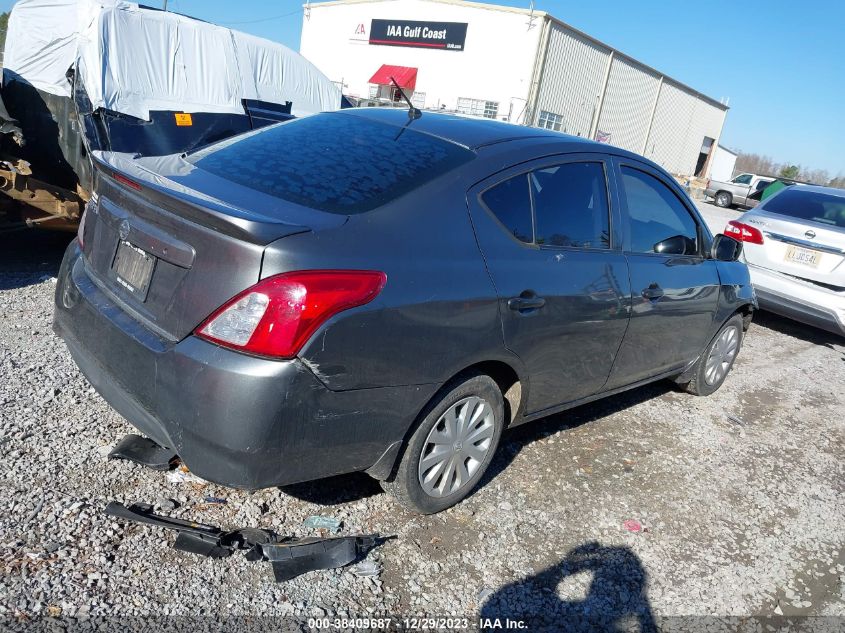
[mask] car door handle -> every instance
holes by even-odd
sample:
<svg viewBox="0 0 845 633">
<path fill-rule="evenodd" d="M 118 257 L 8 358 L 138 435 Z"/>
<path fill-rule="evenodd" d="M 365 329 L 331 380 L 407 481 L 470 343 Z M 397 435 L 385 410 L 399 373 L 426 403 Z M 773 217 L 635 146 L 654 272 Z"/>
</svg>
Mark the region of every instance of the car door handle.
<svg viewBox="0 0 845 633">
<path fill-rule="evenodd" d="M 651 301 L 655 301 L 663 297 L 665 293 L 663 289 L 657 284 L 653 283 L 648 287 L 642 290 L 641 294 L 645 298 Z"/>
<path fill-rule="evenodd" d="M 508 300 L 508 308 L 515 311 L 522 312 L 530 310 L 535 310 L 541 308 L 545 305 L 546 300 L 537 296 L 531 296 L 527 297 L 522 296 L 518 297 L 515 297 Z"/>
</svg>

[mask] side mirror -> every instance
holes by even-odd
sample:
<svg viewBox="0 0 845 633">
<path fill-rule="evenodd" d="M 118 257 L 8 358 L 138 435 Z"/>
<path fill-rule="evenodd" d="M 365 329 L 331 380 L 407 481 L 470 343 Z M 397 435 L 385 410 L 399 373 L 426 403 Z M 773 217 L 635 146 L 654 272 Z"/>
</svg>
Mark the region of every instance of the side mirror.
<svg viewBox="0 0 845 633">
<path fill-rule="evenodd" d="M 741 255 L 743 250 L 743 244 L 729 236 L 722 234 L 717 234 L 714 238 L 711 247 L 711 258 L 718 261 L 737 261 Z"/>
<path fill-rule="evenodd" d="M 671 255 L 692 255 L 696 254 L 696 249 L 695 242 L 687 237 L 682 235 L 677 235 L 665 239 L 655 244 L 653 248 L 655 253 Z"/>
</svg>

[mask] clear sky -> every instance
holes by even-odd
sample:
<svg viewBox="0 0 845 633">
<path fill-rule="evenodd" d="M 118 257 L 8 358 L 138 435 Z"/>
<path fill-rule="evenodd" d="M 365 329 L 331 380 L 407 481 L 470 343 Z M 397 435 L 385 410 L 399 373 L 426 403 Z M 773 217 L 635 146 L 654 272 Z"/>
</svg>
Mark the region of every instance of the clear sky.
<svg viewBox="0 0 845 633">
<path fill-rule="evenodd" d="M 845 0 L 806 0 L 802 2 L 713 0 L 703 3 L 663 0 L 606 0 L 602 2 L 577 2 L 573 0 L 535 0 L 536 7 L 714 98 L 728 97 L 731 103 L 721 143 L 729 148 L 768 155 L 778 162 L 793 162 L 808 168 L 828 169 L 832 176 L 845 172 Z M 273 39 L 298 51 L 303 1 L 294 0 L 169 0 L 169 9 Z M 486 0 L 492 3 L 527 7 L 530 0 Z M 162 0 L 145 0 L 140 3 L 160 7 Z M 0 0 L 0 9 L 8 10 L 14 2 Z"/>
</svg>

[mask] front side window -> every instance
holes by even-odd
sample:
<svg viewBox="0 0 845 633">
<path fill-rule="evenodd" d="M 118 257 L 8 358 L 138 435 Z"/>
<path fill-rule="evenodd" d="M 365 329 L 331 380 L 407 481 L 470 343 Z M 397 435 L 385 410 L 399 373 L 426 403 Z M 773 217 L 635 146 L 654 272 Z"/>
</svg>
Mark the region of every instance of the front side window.
<svg viewBox="0 0 845 633">
<path fill-rule="evenodd" d="M 743 174 L 736 177 L 732 182 L 736 184 L 750 184 L 752 178 L 752 174 Z"/>
<path fill-rule="evenodd" d="M 624 166 L 621 169 L 624 192 L 628 209 L 631 250 L 635 252 L 695 255 L 699 252 L 697 223 L 684 205 L 671 189 L 655 177 L 636 169 Z"/>
<path fill-rule="evenodd" d="M 761 180 L 756 183 L 755 188 L 754 186 L 755 191 L 760 191 L 764 189 L 770 185 L 774 181 L 765 180 Z"/>
<path fill-rule="evenodd" d="M 527 177 L 524 173 L 496 185 L 483 193 L 481 197 L 485 205 L 492 212 L 507 231 L 520 241 L 527 243 L 533 243 L 533 235 L 531 203 Z"/>
<path fill-rule="evenodd" d="M 535 240 L 538 245 L 585 248 L 610 248 L 609 229 L 609 209 L 603 164 L 596 162 L 568 163 L 532 171 L 530 177 L 535 217 Z"/>
</svg>

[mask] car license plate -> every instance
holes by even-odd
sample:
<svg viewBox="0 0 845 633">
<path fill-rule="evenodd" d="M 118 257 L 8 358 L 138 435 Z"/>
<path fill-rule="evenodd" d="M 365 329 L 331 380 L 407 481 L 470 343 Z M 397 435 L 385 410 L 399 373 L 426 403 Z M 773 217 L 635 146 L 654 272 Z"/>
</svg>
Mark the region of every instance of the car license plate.
<svg viewBox="0 0 845 633">
<path fill-rule="evenodd" d="M 137 247 L 126 241 L 121 241 L 118 246 L 116 254 L 112 265 L 112 269 L 119 284 L 139 300 L 145 301 L 156 258 Z"/>
<path fill-rule="evenodd" d="M 796 263 L 815 268 L 818 266 L 822 253 L 814 250 L 793 246 L 788 246 L 785 256 L 785 261 Z"/>
</svg>

